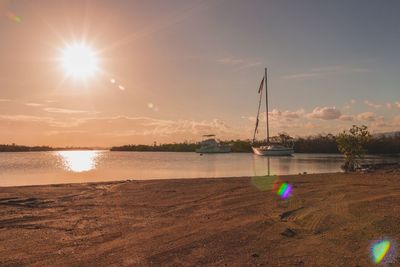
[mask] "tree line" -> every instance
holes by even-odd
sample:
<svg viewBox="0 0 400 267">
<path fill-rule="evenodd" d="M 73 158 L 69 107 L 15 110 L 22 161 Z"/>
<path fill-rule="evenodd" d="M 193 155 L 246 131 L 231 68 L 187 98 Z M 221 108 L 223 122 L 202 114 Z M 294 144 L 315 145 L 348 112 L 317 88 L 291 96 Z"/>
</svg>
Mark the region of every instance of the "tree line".
<svg viewBox="0 0 400 267">
<path fill-rule="evenodd" d="M 293 145 L 295 153 L 340 153 L 337 141 L 338 136 L 330 134 L 321 134 L 307 137 L 293 138 L 285 133 L 271 138 L 271 142 L 276 143 L 283 143 L 289 146 Z M 193 152 L 201 146 L 200 142 L 192 143 L 185 142 L 181 143 L 177 143 L 154 145 L 128 145 L 112 147 L 110 151 L 141 151 L 186 152 Z M 388 136 L 380 135 L 371 137 L 364 146 L 368 154 L 395 154 L 400 153 L 400 132 L 392 136 Z M 225 140 L 220 143 L 230 145 L 231 151 L 241 153 L 252 152 L 251 148 L 252 144 L 251 140 Z M 253 144 L 257 146 L 266 144 L 266 141 L 257 141 Z"/>
<path fill-rule="evenodd" d="M 48 146 L 28 146 L 12 144 L 0 144 L 0 152 L 24 152 L 43 151 L 51 151 L 54 149 Z"/>
<path fill-rule="evenodd" d="M 276 136 L 271 137 L 271 142 L 282 143 L 289 146 L 293 145 L 295 153 L 340 153 L 337 142 L 338 136 L 330 134 L 322 134 L 305 137 L 295 138 L 283 133 Z M 179 152 L 193 152 L 201 146 L 200 142 L 182 142 L 180 143 L 159 144 L 147 145 L 135 144 L 111 147 L 110 151 L 144 151 Z M 400 132 L 389 136 L 381 135 L 373 136 L 363 145 L 368 154 L 396 154 L 400 153 Z M 28 146 L 12 144 L 0 144 L 0 152 L 19 152 L 42 151 L 92 149 L 90 148 L 74 148 L 70 147 L 66 148 L 55 148 L 48 146 Z M 232 152 L 244 153 L 253 152 L 251 148 L 252 144 L 251 140 L 226 140 L 221 143 L 230 145 Z M 254 145 L 264 145 L 266 141 L 256 141 Z"/>
<path fill-rule="evenodd" d="M 12 143 L 14 144 L 0 144 L 0 152 L 29 152 L 50 151 L 71 150 L 91 150 L 94 148 L 80 147 L 60 147 L 40 146 L 33 146 L 19 145 Z"/>
<path fill-rule="evenodd" d="M 111 148 L 110 150 L 113 151 L 137 151 L 154 152 L 158 151 L 163 152 L 193 152 L 198 148 L 200 147 L 199 143 L 191 143 L 185 142 L 183 143 L 162 144 L 158 145 L 133 145 L 135 144 L 130 145 L 116 146 Z"/>
</svg>

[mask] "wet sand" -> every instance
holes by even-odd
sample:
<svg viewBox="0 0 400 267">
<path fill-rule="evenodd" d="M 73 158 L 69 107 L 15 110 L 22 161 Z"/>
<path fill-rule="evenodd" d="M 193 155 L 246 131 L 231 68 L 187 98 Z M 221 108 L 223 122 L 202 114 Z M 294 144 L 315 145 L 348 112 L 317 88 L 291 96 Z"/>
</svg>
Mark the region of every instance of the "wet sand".
<svg viewBox="0 0 400 267">
<path fill-rule="evenodd" d="M 361 174 L 321 174 L 280 177 L 293 185 L 293 195 L 286 201 L 279 201 L 275 193 L 270 190 L 272 179 L 268 181 L 248 178 L 195 179 L 137 181 L 0 188 L 0 266 L 355 266 L 372 266 L 369 250 L 371 241 L 386 236 L 400 243 L 400 172 L 380 172 Z"/>
</svg>

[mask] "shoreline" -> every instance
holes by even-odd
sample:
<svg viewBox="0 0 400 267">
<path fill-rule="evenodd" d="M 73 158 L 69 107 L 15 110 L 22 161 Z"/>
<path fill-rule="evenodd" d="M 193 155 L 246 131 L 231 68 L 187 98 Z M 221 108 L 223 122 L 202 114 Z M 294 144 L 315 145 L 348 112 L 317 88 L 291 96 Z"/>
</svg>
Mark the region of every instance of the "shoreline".
<svg viewBox="0 0 400 267">
<path fill-rule="evenodd" d="M 400 170 L 383 170 L 365 173 L 339 173 L 292 175 L 285 175 L 280 178 L 293 185 L 292 197 L 282 202 L 272 190 L 273 179 L 266 181 L 261 177 L 238 177 L 141 180 L 7 187 L 0 187 L 0 241 L 0 266 L 27 266 L 106 266 L 110 265 L 121 266 L 216 266 L 367 266 L 372 265 L 369 252 L 371 242 L 385 236 L 400 243 Z"/>
<path fill-rule="evenodd" d="M 67 186 L 82 185 L 88 186 L 92 185 L 96 186 L 97 185 L 120 184 L 132 182 L 142 182 L 146 181 L 157 182 L 162 182 L 175 181 L 173 182 L 182 181 L 191 181 L 198 182 L 204 180 L 217 180 L 240 179 L 258 178 L 273 177 L 291 177 L 293 178 L 298 176 L 317 175 L 323 175 L 342 174 L 345 172 L 340 172 L 316 173 L 295 174 L 281 175 L 273 175 L 267 176 L 269 175 L 245 176 L 235 176 L 213 177 L 193 177 L 187 178 L 183 177 L 171 178 L 165 178 L 143 179 L 127 179 L 103 181 L 83 182 L 78 182 L 56 183 L 42 184 L 20 185 L 0 186 L 0 194 L 2 188 L 20 188 L 25 187 L 29 188 L 36 187 L 54 187 Z"/>
</svg>

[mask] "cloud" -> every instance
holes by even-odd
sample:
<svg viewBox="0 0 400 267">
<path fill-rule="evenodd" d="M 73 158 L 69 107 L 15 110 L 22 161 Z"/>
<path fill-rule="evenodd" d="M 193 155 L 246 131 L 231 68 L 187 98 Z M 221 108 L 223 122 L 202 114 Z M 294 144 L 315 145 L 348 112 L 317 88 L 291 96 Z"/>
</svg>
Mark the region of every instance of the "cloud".
<svg viewBox="0 0 400 267">
<path fill-rule="evenodd" d="M 83 110 L 64 109 L 62 108 L 44 108 L 43 110 L 47 112 L 54 113 L 72 114 L 78 114 L 89 113 L 89 111 Z"/>
<path fill-rule="evenodd" d="M 304 109 L 300 109 L 295 111 L 290 111 L 288 110 L 282 111 L 275 109 L 273 109 L 270 113 L 269 111 L 269 115 L 272 120 L 278 120 L 291 121 L 295 119 L 298 119 L 304 115 L 305 113 Z M 261 117 L 265 119 L 265 113 L 263 113 Z"/>
<path fill-rule="evenodd" d="M 35 123 L 42 123 L 46 126 L 48 127 L 65 128 L 75 127 L 80 125 L 86 121 L 86 119 L 78 118 L 68 118 L 60 119 L 56 120 L 55 118 L 46 116 L 41 116 L 21 115 L 0 115 L 0 120 L 2 120 L 7 122 L 28 123 L 34 122 Z"/>
<path fill-rule="evenodd" d="M 204 120 L 205 121 L 183 120 L 179 120 L 175 121 L 169 120 L 162 120 L 148 119 L 141 124 L 148 127 L 151 126 L 151 129 L 142 130 L 142 134 L 149 135 L 159 135 L 163 136 L 167 135 L 180 134 L 188 133 L 196 135 L 211 134 L 209 133 L 218 134 L 228 133 L 230 128 L 226 123 L 218 119 L 214 119 L 210 121 Z"/>
<path fill-rule="evenodd" d="M 10 102 L 12 100 L 8 99 L 0 99 L 0 102 Z"/>
<path fill-rule="evenodd" d="M 306 72 L 290 74 L 284 75 L 280 77 L 283 79 L 288 79 L 286 80 L 297 79 L 303 79 L 323 76 L 337 74 L 358 73 L 370 72 L 370 70 L 365 68 L 353 67 L 346 66 L 342 65 L 334 65 L 330 66 L 326 66 L 315 68 L 313 68 Z"/>
<path fill-rule="evenodd" d="M 87 133 L 87 131 L 79 130 L 51 130 L 53 131 L 48 131 L 44 133 L 49 136 L 55 135 L 66 134 L 73 134 L 80 133 L 78 134 Z"/>
<path fill-rule="evenodd" d="M 391 109 L 392 108 L 392 104 L 391 103 L 387 103 L 385 104 L 387 109 Z"/>
<path fill-rule="evenodd" d="M 400 102 L 395 102 L 395 105 L 398 106 L 396 107 L 400 109 Z"/>
<path fill-rule="evenodd" d="M 287 110 L 282 113 L 283 117 L 290 119 L 297 119 L 304 115 L 305 113 L 304 109 L 300 109 L 296 111 L 289 111 Z"/>
<path fill-rule="evenodd" d="M 293 111 L 285 110 L 286 111 L 281 111 L 277 109 L 273 109 L 273 110 L 269 112 L 269 117 L 270 121 L 291 122 L 295 120 L 299 119 L 303 117 L 305 113 L 304 109 L 301 109 Z M 250 121 L 254 123 L 256 122 L 256 117 L 254 116 L 241 116 L 242 119 L 245 119 Z M 264 112 L 260 113 L 260 121 L 265 121 L 266 119 L 266 114 L 267 113 Z"/>
<path fill-rule="evenodd" d="M 244 127 L 239 127 L 233 128 L 220 119 L 204 120 L 172 120 L 158 119 L 146 117 L 138 117 L 116 116 L 110 117 L 62 118 L 56 117 L 21 115 L 0 115 L 0 137 L 6 133 L 10 136 L 11 140 L 27 140 L 27 136 L 20 129 L 25 129 L 30 132 L 29 137 L 37 142 L 43 139 L 45 143 L 58 142 L 64 142 L 77 145 L 90 144 L 100 145 L 103 144 L 111 145 L 128 143 L 133 142 L 137 143 L 140 142 L 145 143 L 156 140 L 166 142 L 173 142 L 187 140 L 199 140 L 203 134 L 215 134 L 222 139 L 235 138 L 248 138 L 251 134 L 251 130 Z M 14 136 L 15 129 L 19 129 Z"/>
<path fill-rule="evenodd" d="M 37 103 L 25 103 L 26 106 L 34 107 L 38 107 L 43 106 L 43 104 Z"/>
<path fill-rule="evenodd" d="M 0 119 L 3 120 L 11 121 L 26 122 L 51 122 L 52 120 L 52 118 L 48 117 L 32 116 L 28 115 L 0 115 Z"/>
<path fill-rule="evenodd" d="M 296 73 L 298 74 L 294 74 L 284 75 L 280 77 L 283 79 L 288 79 L 286 80 L 296 79 L 309 78 L 319 76 L 321 75 L 318 73 Z"/>
<path fill-rule="evenodd" d="M 354 116 L 348 115 L 341 115 L 339 118 L 340 120 L 345 121 L 352 121 L 354 120 Z"/>
<path fill-rule="evenodd" d="M 340 110 L 336 109 L 336 107 L 316 107 L 312 112 L 308 114 L 308 117 L 313 118 L 321 119 L 326 120 L 332 120 L 340 118 L 341 114 Z"/>
<path fill-rule="evenodd" d="M 375 114 L 376 113 L 370 112 L 363 112 L 365 113 L 361 113 L 357 115 L 357 117 L 358 119 L 363 121 L 367 121 L 371 122 L 376 120 L 377 118 Z"/>
<path fill-rule="evenodd" d="M 376 109 L 380 108 L 383 106 L 380 104 L 374 103 L 370 101 L 366 100 L 365 99 L 364 104 L 367 104 L 365 105 L 369 106 Z"/>
<path fill-rule="evenodd" d="M 166 137 L 164 136 L 173 136 L 177 134 L 188 134 L 199 135 L 211 133 L 220 134 L 225 133 L 229 133 L 231 128 L 224 122 L 218 119 L 200 121 L 188 120 L 165 120 L 146 117 L 138 117 L 117 116 L 113 117 L 102 117 L 82 118 L 78 120 L 71 120 L 56 121 L 51 121 L 51 125 L 55 127 L 62 127 L 69 128 L 69 131 L 74 129 L 89 132 L 98 132 L 102 134 L 119 136 L 140 135 L 144 136 L 146 135 Z M 108 129 L 105 133 L 104 129 Z"/>
</svg>

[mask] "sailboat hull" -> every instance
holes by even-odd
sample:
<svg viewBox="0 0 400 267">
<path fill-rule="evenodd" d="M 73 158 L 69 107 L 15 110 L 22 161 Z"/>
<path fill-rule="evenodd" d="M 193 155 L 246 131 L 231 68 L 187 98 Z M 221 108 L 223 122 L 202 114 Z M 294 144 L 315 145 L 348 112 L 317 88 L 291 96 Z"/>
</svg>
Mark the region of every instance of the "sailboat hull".
<svg viewBox="0 0 400 267">
<path fill-rule="evenodd" d="M 295 151 L 291 148 L 283 147 L 278 148 L 262 147 L 252 147 L 254 154 L 261 156 L 291 156 L 294 152 Z"/>
</svg>

